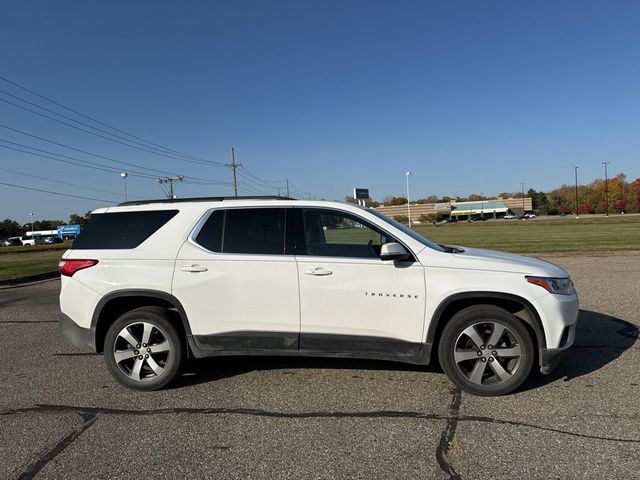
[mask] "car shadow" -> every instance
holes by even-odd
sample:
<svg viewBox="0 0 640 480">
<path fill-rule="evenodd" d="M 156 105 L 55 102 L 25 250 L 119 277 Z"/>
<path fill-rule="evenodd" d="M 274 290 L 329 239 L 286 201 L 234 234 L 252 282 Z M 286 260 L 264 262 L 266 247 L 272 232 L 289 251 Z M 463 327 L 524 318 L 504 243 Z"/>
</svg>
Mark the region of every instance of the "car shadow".
<svg viewBox="0 0 640 480">
<path fill-rule="evenodd" d="M 559 380 L 568 381 L 593 373 L 620 357 L 625 351 L 633 347 L 640 334 L 640 328 L 632 323 L 603 313 L 586 310 L 580 310 L 575 343 L 557 367 L 548 375 L 538 373 L 531 376 L 518 391 L 534 389 Z"/>
<path fill-rule="evenodd" d="M 249 373 L 255 371 L 310 369 L 356 370 L 373 371 L 404 371 L 413 372 L 440 371 L 437 366 L 428 366 L 408 364 L 389 361 L 362 359 L 315 357 L 277 356 L 222 356 L 202 359 L 192 359 L 188 361 L 180 378 L 173 382 L 168 388 L 180 388 L 192 385 L 214 381 Z"/>
<path fill-rule="evenodd" d="M 601 313 L 587 310 L 580 310 L 575 344 L 550 375 L 539 374 L 537 365 L 527 381 L 517 391 L 523 391 L 538 388 L 561 379 L 567 381 L 595 372 L 616 359 L 625 351 L 633 346 L 639 336 L 640 328 L 630 322 Z M 361 359 L 304 357 L 236 356 L 223 356 L 203 359 L 192 359 L 188 361 L 182 375 L 168 388 L 181 388 L 192 385 L 214 381 L 249 373 L 255 371 L 306 369 L 364 370 L 377 371 L 442 372 L 438 365 L 425 366 L 386 361 Z"/>
</svg>

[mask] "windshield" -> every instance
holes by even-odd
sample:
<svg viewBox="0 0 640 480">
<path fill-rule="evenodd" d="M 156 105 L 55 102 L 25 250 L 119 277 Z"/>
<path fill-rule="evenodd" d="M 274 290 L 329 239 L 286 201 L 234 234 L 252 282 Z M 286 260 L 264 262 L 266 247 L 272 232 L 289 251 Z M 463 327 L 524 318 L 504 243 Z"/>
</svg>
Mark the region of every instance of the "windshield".
<svg viewBox="0 0 640 480">
<path fill-rule="evenodd" d="M 392 225 L 415 240 L 426 246 L 430 248 L 442 252 L 446 251 L 440 246 L 432 242 L 415 231 L 409 228 L 401 223 L 396 221 L 381 213 L 374 209 L 370 208 L 360 207 L 361 208 Z"/>
</svg>

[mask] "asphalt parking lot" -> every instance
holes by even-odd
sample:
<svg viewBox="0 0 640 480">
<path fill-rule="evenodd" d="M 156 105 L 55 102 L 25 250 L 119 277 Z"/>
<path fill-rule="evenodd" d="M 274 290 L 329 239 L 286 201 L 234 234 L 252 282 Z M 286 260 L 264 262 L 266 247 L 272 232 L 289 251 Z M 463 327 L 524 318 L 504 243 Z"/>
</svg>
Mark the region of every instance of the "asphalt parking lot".
<svg viewBox="0 0 640 480">
<path fill-rule="evenodd" d="M 640 478 L 640 301 L 640 253 L 618 255 L 545 257 L 569 270 L 581 294 L 580 323 L 575 347 L 551 376 L 534 375 L 516 394 L 498 398 L 478 398 L 456 390 L 438 370 L 376 361 L 275 358 L 231 358 L 193 362 L 177 384 L 164 391 L 144 393 L 130 391 L 112 381 L 100 356 L 80 354 L 60 336 L 57 325 L 59 281 L 55 280 L 34 285 L 0 290 L 0 478 L 430 478 Z"/>
</svg>

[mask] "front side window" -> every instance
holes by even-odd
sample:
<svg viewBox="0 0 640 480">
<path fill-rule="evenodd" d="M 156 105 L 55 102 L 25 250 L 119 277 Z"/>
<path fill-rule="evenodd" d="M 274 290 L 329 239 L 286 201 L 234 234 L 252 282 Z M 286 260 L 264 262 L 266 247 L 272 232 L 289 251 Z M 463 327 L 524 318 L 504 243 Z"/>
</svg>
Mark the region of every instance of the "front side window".
<svg viewBox="0 0 640 480">
<path fill-rule="evenodd" d="M 280 208 L 249 208 L 241 209 L 215 210 L 209 217 L 194 240 L 208 250 L 219 253 L 275 254 L 282 255 L 287 253 L 285 232 L 286 228 L 286 209 Z"/>
<path fill-rule="evenodd" d="M 382 244 L 395 241 L 391 237 L 355 216 L 345 212 L 321 209 L 304 209 L 302 214 L 305 246 L 304 251 L 305 255 L 362 258 L 379 258 Z"/>
<path fill-rule="evenodd" d="M 390 218 L 378 211 L 374 209 L 365 207 L 357 207 L 365 210 L 386 222 L 390 224 L 415 240 L 428 247 L 433 249 L 444 253 L 445 249 L 439 245 L 429 240 L 418 233 L 415 230 L 411 229 L 397 221 Z"/>
</svg>

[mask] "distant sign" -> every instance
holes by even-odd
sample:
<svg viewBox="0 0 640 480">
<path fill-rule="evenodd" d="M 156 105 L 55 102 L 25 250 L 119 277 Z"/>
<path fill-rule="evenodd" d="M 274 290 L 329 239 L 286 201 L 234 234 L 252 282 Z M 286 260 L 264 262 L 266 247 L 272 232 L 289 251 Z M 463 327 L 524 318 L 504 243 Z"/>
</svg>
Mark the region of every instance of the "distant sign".
<svg viewBox="0 0 640 480">
<path fill-rule="evenodd" d="M 72 236 L 74 237 L 79 235 L 81 229 L 80 225 L 75 225 L 72 224 L 68 225 L 57 225 L 57 233 L 60 238 L 67 236 Z"/>
<path fill-rule="evenodd" d="M 354 191 L 354 198 L 357 199 L 368 199 L 370 198 L 368 189 L 358 188 L 354 188 L 353 193 Z"/>
</svg>

